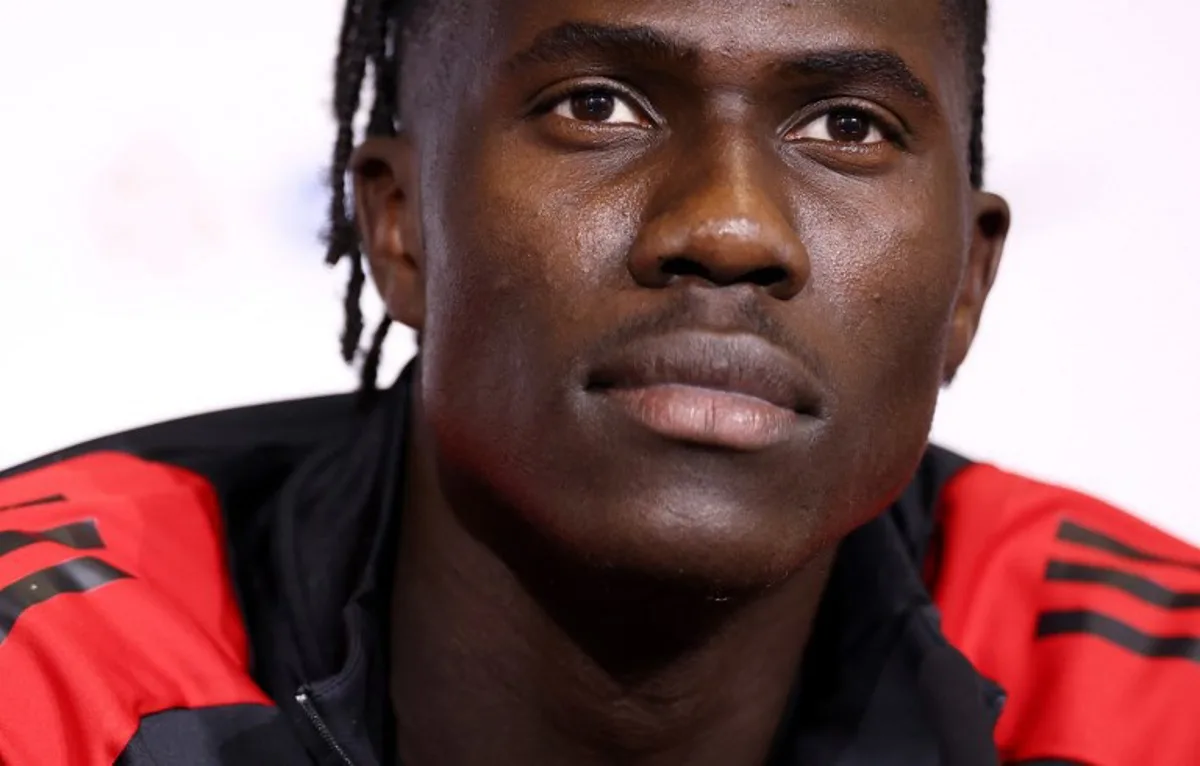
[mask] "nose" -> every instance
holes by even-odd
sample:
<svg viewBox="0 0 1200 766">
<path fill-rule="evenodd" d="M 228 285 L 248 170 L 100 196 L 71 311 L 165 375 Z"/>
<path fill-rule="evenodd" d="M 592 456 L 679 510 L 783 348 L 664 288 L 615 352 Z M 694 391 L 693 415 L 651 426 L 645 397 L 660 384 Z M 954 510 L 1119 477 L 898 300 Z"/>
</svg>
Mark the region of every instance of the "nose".
<svg viewBox="0 0 1200 766">
<path fill-rule="evenodd" d="M 627 268 L 639 285 L 660 289 L 681 282 L 699 282 L 714 287 L 752 285 L 777 299 L 786 300 L 798 294 L 808 281 L 811 269 L 808 253 L 778 193 L 779 179 L 772 177 L 771 158 L 762 157 L 756 147 L 727 142 L 710 158 L 679 162 L 651 197 L 651 214 L 630 251 Z"/>
</svg>

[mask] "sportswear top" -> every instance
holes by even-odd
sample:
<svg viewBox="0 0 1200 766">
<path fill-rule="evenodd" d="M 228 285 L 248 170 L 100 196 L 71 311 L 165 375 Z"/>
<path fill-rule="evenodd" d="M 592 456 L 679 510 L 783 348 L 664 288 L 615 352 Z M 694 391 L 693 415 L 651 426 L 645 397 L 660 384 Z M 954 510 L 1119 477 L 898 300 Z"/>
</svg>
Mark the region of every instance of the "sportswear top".
<svg viewBox="0 0 1200 766">
<path fill-rule="evenodd" d="M 365 412 L 350 395 L 310 399 L 214 413 L 124 433 L 50 455 L 0 474 L 0 762 L 9 766 L 263 766 L 267 764 L 392 765 L 385 634 L 400 489 L 409 378 L 404 377 Z M 842 542 L 771 761 L 772 766 L 972 766 L 976 764 L 1086 764 L 1090 766 L 1188 766 L 1200 757 L 1200 552 L 1093 498 L 1036 482 L 930 447 L 909 487 L 887 512 Z"/>
</svg>

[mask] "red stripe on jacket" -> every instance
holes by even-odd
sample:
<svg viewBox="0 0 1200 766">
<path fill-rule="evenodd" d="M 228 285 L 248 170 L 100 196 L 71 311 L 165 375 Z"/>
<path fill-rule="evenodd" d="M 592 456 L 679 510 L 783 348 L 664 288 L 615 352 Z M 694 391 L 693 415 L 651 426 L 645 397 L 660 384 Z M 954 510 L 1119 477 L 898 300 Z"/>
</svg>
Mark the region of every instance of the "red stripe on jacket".
<svg viewBox="0 0 1200 766">
<path fill-rule="evenodd" d="M 1039 619 L 1051 612 L 1093 612 L 1142 633 L 1160 637 L 1200 638 L 1200 609 L 1166 609 L 1110 585 L 1046 579 L 1051 561 L 1107 568 L 1136 576 L 1173 591 L 1200 592 L 1200 551 L 1094 498 L 1016 476 L 983 464 L 964 469 L 944 490 L 940 510 L 943 539 L 934 592 L 947 636 L 983 673 L 1005 687 L 1010 697 L 997 729 L 997 740 L 1005 761 L 1042 758 L 1070 759 L 1095 766 L 1179 766 L 1200 761 L 1200 661 L 1145 656 L 1095 632 L 1070 632 L 1038 637 Z M 1197 564 L 1193 567 L 1141 561 L 1059 538 L 1064 522 L 1084 527 L 1119 543 L 1160 558 Z"/>
<path fill-rule="evenodd" d="M 226 567 L 224 534 L 217 499 L 210 485 L 195 473 L 117 453 L 96 453 L 0 481 L 0 507 L 19 506 L 0 513 L 0 531 L 40 532 L 74 522 L 93 520 L 106 547 L 82 552 L 54 542 L 37 542 L 0 557 L 0 589 L 47 567 L 90 555 L 130 575 L 86 592 L 61 594 L 23 610 L 0 645 L 0 677 L 6 692 L 0 696 L 0 762 L 20 766 L 112 764 L 135 733 L 141 718 L 164 710 L 234 704 L 271 704 L 249 677 L 247 639 Z M 20 507 L 24 501 L 62 495 L 65 500 Z"/>
</svg>

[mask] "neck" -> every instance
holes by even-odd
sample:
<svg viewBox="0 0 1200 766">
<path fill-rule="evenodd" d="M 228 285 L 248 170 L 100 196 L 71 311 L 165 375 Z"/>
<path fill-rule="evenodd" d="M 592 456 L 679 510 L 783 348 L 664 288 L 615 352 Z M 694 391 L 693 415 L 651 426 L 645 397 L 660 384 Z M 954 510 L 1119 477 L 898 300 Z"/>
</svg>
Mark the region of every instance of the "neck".
<svg viewBox="0 0 1200 766">
<path fill-rule="evenodd" d="M 463 518 L 487 516 L 489 508 L 460 508 L 469 498 L 447 500 L 440 487 L 427 438 L 418 425 L 409 452 L 408 479 L 392 610 L 391 680 L 400 760 L 408 766 L 468 766 L 479 763 L 596 766 L 718 765 L 763 763 L 770 751 L 798 670 L 833 554 L 824 554 L 786 581 L 764 592 L 713 598 L 707 590 L 591 571 L 540 554 L 524 558 L 550 562 L 532 573 L 508 565 L 519 556 L 503 554 Z"/>
</svg>

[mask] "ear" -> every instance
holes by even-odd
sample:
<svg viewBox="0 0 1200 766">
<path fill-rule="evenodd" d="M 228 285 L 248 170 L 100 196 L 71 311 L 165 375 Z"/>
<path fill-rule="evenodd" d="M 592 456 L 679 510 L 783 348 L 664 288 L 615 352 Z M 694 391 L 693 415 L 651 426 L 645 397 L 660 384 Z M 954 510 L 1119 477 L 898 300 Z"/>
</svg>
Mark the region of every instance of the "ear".
<svg viewBox="0 0 1200 766">
<path fill-rule="evenodd" d="M 997 275 L 1011 219 L 1009 207 L 1003 198 L 991 193 L 975 191 L 973 205 L 973 226 L 966 270 L 961 281 L 952 319 L 951 333 L 942 377 L 947 384 L 951 382 L 965 359 L 977 333 L 985 303 Z"/>
<path fill-rule="evenodd" d="M 371 137 L 358 147 L 351 159 L 357 222 L 373 280 L 391 318 L 419 332 L 422 328 L 425 310 L 423 257 L 418 196 L 418 172 L 415 153 L 408 137 Z"/>
</svg>

